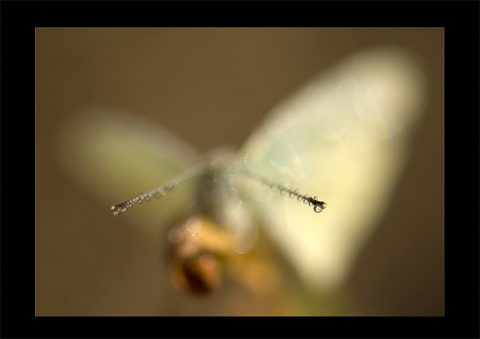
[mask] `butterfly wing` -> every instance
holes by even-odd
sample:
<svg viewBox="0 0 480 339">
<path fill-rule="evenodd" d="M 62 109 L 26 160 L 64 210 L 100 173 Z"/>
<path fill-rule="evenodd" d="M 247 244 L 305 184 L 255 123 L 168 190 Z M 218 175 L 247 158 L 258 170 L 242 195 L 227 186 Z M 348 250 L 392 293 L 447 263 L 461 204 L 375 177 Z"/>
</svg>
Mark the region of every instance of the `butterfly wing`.
<svg viewBox="0 0 480 339">
<path fill-rule="evenodd" d="M 298 189 L 299 193 L 315 196 L 328 204 L 328 208 L 318 215 L 306 205 L 286 196 L 282 196 L 267 186 L 250 183 L 247 189 L 254 195 L 254 205 L 268 234 L 280 247 L 308 284 L 318 291 L 330 291 L 341 284 L 345 279 L 358 253 L 388 202 L 407 155 L 408 133 L 420 116 L 422 103 L 425 92 L 423 77 L 413 58 L 407 52 L 393 48 L 385 48 L 361 52 L 348 59 L 332 70 L 316 78 L 305 87 L 274 109 L 267 117 L 263 125 L 256 130 L 247 141 L 240 152 L 246 166 L 250 171 L 279 184 Z"/>
<path fill-rule="evenodd" d="M 79 112 L 75 117 L 64 123 L 59 136 L 58 161 L 71 177 L 105 204 L 106 213 L 113 204 L 132 198 L 169 180 L 183 170 L 198 162 L 199 156 L 191 147 L 173 136 L 166 130 L 154 125 L 147 119 L 97 107 Z M 188 202 L 192 200 L 192 194 L 197 178 L 191 178 L 181 184 L 159 204 L 148 204 L 142 207 L 140 212 L 138 206 L 121 218 L 135 218 L 135 223 L 147 232 L 158 232 L 162 223 L 168 224 L 177 220 L 179 216 L 188 212 Z"/>
</svg>

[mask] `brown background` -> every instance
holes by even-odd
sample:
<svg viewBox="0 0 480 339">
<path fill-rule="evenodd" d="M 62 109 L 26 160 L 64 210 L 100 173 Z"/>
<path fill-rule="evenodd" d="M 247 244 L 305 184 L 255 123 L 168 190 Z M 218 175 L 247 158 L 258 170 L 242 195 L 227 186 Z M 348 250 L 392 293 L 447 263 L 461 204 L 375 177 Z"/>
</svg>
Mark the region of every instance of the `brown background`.
<svg viewBox="0 0 480 339">
<path fill-rule="evenodd" d="M 193 29 L 141 28 L 112 29 L 38 28 L 36 39 L 36 315 L 89 315 L 224 314 L 275 314 L 283 312 L 263 300 L 261 304 L 254 298 L 225 292 L 203 299 L 180 295 L 168 299 L 165 295 L 175 293 L 162 280 L 155 240 L 147 239 L 128 224 L 113 218 L 97 200 L 72 181 L 58 166 L 54 152 L 59 123 L 82 107 L 98 104 L 148 116 L 194 146 L 198 151 L 206 151 L 220 145 L 240 146 L 264 115 L 280 100 L 314 75 L 355 51 L 377 45 L 393 44 L 409 48 L 421 58 L 427 78 L 428 94 L 425 115 L 412 139 L 412 155 L 390 206 L 358 260 L 343 296 L 354 305 L 346 310 L 325 307 L 317 312 L 327 314 L 441 315 L 444 310 L 444 184 L 444 38 L 442 29 L 427 28 L 415 29 L 326 29 L 322 28 L 266 29 Z"/>
</svg>

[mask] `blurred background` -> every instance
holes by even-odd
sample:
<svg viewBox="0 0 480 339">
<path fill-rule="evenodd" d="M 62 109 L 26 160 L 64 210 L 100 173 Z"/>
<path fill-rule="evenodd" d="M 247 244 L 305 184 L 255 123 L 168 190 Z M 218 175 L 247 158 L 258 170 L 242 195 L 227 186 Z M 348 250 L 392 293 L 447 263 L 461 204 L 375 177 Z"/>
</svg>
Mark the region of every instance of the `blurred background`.
<svg viewBox="0 0 480 339">
<path fill-rule="evenodd" d="M 444 107 L 444 31 L 439 28 L 254 28 L 37 28 L 36 35 L 36 315 L 342 315 L 443 315 L 444 309 Z M 302 286 L 276 249 L 272 246 L 270 255 L 286 280 L 276 293 L 255 293 L 234 283 L 226 283 L 211 295 L 199 297 L 176 291 L 166 277 L 166 266 L 159 249 L 161 239 L 149 237 L 131 225 L 132 219 L 112 217 L 109 207 L 72 179 L 59 164 L 56 150 L 62 124 L 85 108 L 97 105 L 144 116 L 166 128 L 202 153 L 224 144 L 239 148 L 263 118 L 279 101 L 317 74 L 357 51 L 381 45 L 393 45 L 407 48 L 418 57 L 427 79 L 427 98 L 424 115 L 412 134 L 410 157 L 391 202 L 358 258 L 344 288 L 331 295 L 314 295 Z"/>
</svg>

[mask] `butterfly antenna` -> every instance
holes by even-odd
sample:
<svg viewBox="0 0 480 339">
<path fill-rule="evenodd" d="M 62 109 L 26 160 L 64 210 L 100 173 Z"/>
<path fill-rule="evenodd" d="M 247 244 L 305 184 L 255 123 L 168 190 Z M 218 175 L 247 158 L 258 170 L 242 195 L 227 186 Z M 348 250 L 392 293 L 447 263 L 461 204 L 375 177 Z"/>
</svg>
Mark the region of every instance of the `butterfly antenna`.
<svg viewBox="0 0 480 339">
<path fill-rule="evenodd" d="M 268 187 L 279 191 L 281 195 L 286 195 L 287 193 L 290 198 L 296 198 L 297 200 L 309 205 L 309 206 L 313 206 L 313 210 L 317 213 L 321 212 L 327 207 L 327 203 L 323 201 L 318 200 L 316 196 L 312 197 L 308 195 L 299 194 L 296 189 L 292 189 L 283 185 L 273 182 L 265 178 L 246 170 L 245 171 L 248 176 L 254 180 L 260 182 Z"/>
<path fill-rule="evenodd" d="M 133 198 L 113 205 L 110 209 L 115 217 L 116 216 L 126 212 L 131 209 L 134 205 L 138 204 L 142 204 L 144 202 L 149 202 L 153 198 L 159 198 L 166 195 L 170 192 L 181 182 L 189 178 L 200 175 L 206 173 L 207 169 L 207 162 L 202 162 L 187 169 L 174 177 L 160 186 L 149 191 L 143 193 Z"/>
</svg>

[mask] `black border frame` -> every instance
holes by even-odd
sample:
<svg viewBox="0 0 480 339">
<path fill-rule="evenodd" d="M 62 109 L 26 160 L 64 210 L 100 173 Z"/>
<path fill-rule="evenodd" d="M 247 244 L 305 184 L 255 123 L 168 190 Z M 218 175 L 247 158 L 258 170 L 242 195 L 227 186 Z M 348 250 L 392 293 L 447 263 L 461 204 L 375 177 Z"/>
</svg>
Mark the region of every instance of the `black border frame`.
<svg viewBox="0 0 480 339">
<path fill-rule="evenodd" d="M 235 328 L 234 337 L 312 337 L 479 337 L 479 247 L 478 192 L 472 199 L 460 201 L 454 197 L 479 187 L 478 159 L 469 164 L 472 154 L 478 155 L 479 69 L 479 1 L 431 2 L 154 2 L 24 2 L 2 1 L 1 5 L 1 124 L 2 128 L 1 151 L 3 165 L 0 169 L 2 175 L 1 242 L 1 337 L 61 338 L 76 337 L 228 337 Z M 34 196 L 26 193 L 35 186 L 35 27 L 78 27 L 362 27 L 445 27 L 446 107 L 445 128 L 446 158 L 445 297 L 445 317 L 301 317 L 297 318 L 255 317 L 236 318 L 92 317 L 35 317 L 35 236 Z M 463 217 L 463 222 L 449 223 L 449 214 Z M 22 217 L 13 219 L 9 212 L 18 210 Z M 468 146 L 468 150 L 467 157 L 460 151 Z M 448 109 L 455 103 L 455 111 Z"/>
</svg>

